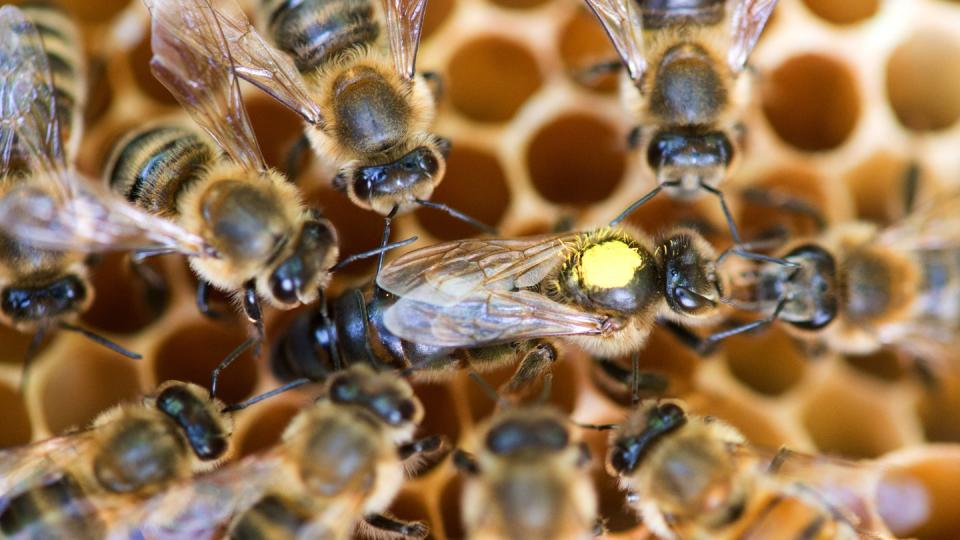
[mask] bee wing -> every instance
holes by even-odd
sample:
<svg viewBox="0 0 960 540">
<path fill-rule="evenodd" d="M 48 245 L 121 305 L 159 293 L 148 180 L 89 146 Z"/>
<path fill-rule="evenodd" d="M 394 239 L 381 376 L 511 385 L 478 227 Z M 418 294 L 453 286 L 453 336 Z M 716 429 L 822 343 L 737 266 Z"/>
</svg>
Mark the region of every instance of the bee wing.
<svg viewBox="0 0 960 540">
<path fill-rule="evenodd" d="M 537 285 L 557 264 L 562 263 L 568 243 L 580 236 L 574 233 L 520 239 L 472 239 L 440 243 L 404 254 L 383 267 L 377 278 L 377 284 L 383 289 L 400 297 L 441 306 L 453 305 L 465 298 L 485 290 L 509 290 Z"/>
<path fill-rule="evenodd" d="M 733 8 L 731 20 L 731 35 L 732 41 L 727 60 L 730 68 L 736 72 L 743 71 L 749 56 L 756 44 L 778 0 L 733 0 Z"/>
<path fill-rule="evenodd" d="M 207 51 L 215 55 L 222 55 L 219 41 L 224 40 L 237 75 L 266 92 L 312 124 L 322 124 L 322 115 L 318 104 L 310 96 L 292 61 L 282 52 L 268 44 L 253 27 L 240 7 L 232 0 L 144 0 L 155 19 L 154 25 L 161 24 L 165 31 L 200 51 Z M 210 21 L 211 16 L 217 22 L 219 36 L 206 32 L 204 26 L 197 29 L 188 28 L 192 21 Z"/>
<path fill-rule="evenodd" d="M 402 297 L 384 313 L 384 324 L 395 335 L 415 343 L 445 347 L 467 347 L 562 335 L 600 334 L 608 317 L 582 311 L 574 307 L 559 303 L 535 292 L 522 291 L 491 291 L 468 296 L 453 304 L 444 306 Z"/>
<path fill-rule="evenodd" d="M 757 465 L 763 473 L 782 481 L 801 484 L 813 491 L 868 538 L 889 538 L 883 530 L 882 520 L 878 516 L 873 502 L 880 478 L 879 469 L 870 462 L 860 462 L 829 456 L 803 453 L 782 449 L 774 449 L 748 445 L 733 445 L 734 451 L 745 457 L 750 456 L 758 458 Z"/>
<path fill-rule="evenodd" d="M 415 63 L 426 5 L 426 0 L 382 0 L 386 17 L 386 26 L 395 66 L 399 75 L 407 79 L 412 79 L 415 73 Z"/>
<path fill-rule="evenodd" d="M 33 487 L 46 484 L 59 478 L 65 468 L 74 461 L 85 458 L 94 447 L 95 439 L 93 430 L 83 430 L 66 435 L 52 438 L 28 445 L 0 451 L 0 513 L 4 509 L 11 499 Z"/>
<path fill-rule="evenodd" d="M 47 56 L 40 36 L 36 28 L 17 7 L 8 5 L 0 8 L 0 103 L 0 177 L 11 172 L 12 162 L 19 152 L 23 152 L 36 170 L 38 176 L 53 182 L 59 190 L 58 195 L 65 199 L 71 195 L 71 186 L 66 181 L 64 173 L 66 166 L 62 139 L 56 107 L 55 90 Z"/>
<path fill-rule="evenodd" d="M 879 234 L 877 240 L 881 244 L 895 248 L 908 250 L 929 249 L 944 249 L 960 247 L 960 191 L 931 201 L 909 215 L 899 222 L 888 227 Z"/>
<path fill-rule="evenodd" d="M 218 143 L 234 161 L 248 169 L 262 171 L 267 168 L 249 120 L 241 95 L 235 64 L 220 19 L 209 2 L 181 3 L 160 0 L 148 3 L 152 18 L 152 52 L 151 69 L 155 76 L 176 98 L 190 114 Z"/>
<path fill-rule="evenodd" d="M 644 54 L 643 31 L 642 16 L 639 10 L 638 3 L 634 0 L 586 0 L 589 7 L 598 18 L 608 36 L 628 70 L 631 80 L 639 84 L 646 68 L 646 60 Z"/>
<path fill-rule="evenodd" d="M 77 181 L 74 197 L 62 204 L 51 197 L 47 191 L 28 185 L 17 186 L 0 200 L 0 229 L 26 243 L 42 248 L 75 252 L 94 252 L 167 249 L 188 255 L 205 256 L 213 254 L 212 248 L 200 237 L 184 229 L 170 220 L 150 214 L 134 206 L 121 197 L 90 181 Z"/>
<path fill-rule="evenodd" d="M 111 536 L 119 538 L 131 538 L 126 531 L 137 531 L 140 537 L 158 540 L 187 538 L 196 539 L 221 537 L 223 531 L 234 518 L 253 506 L 271 486 L 283 486 L 284 481 L 297 482 L 284 476 L 283 457 L 278 449 L 265 454 L 250 456 L 240 461 L 228 464 L 212 472 L 197 476 L 166 489 L 144 502 L 123 518 L 123 522 L 115 527 L 117 533 Z"/>
</svg>

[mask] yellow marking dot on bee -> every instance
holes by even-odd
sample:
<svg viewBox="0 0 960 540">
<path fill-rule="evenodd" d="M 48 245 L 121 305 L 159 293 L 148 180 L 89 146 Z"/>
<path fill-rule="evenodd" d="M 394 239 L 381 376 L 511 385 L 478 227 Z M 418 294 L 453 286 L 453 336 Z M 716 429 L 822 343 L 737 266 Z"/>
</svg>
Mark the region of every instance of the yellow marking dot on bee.
<svg viewBox="0 0 960 540">
<path fill-rule="evenodd" d="M 629 283 L 637 269 L 643 266 L 644 262 L 637 250 L 618 240 L 612 240 L 588 248 L 582 255 L 580 272 L 584 284 L 591 287 L 604 288 L 610 288 L 623 287 Z"/>
</svg>

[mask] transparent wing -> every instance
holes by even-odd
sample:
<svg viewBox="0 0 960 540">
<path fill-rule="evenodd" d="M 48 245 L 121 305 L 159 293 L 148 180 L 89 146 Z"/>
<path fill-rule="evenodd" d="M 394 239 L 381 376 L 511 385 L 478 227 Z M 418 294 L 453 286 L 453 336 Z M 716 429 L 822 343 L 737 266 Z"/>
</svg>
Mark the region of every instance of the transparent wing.
<svg viewBox="0 0 960 540">
<path fill-rule="evenodd" d="M 8 192 L 0 201 L 0 229 L 28 244 L 47 249 L 76 252 L 94 252 L 140 250 L 169 250 L 192 256 L 214 256 L 212 248 L 200 237 L 188 231 L 171 221 L 136 208 L 121 197 L 92 182 L 78 183 L 75 196 L 63 205 L 41 187 L 24 184 Z"/>
<path fill-rule="evenodd" d="M 152 52 L 151 68 L 155 76 L 176 98 L 191 115 L 218 143 L 234 161 L 248 169 L 261 171 L 267 168 L 249 120 L 242 98 L 234 62 L 219 20 L 208 2 L 197 2 L 194 9 L 185 9 L 174 2 L 158 1 L 150 5 L 152 20 Z"/>
<path fill-rule="evenodd" d="M 29 445 L 0 451 L 0 512 L 16 496 L 33 487 L 46 484 L 59 478 L 66 466 L 78 459 L 82 458 L 92 450 L 95 443 L 94 432 L 90 429 L 52 438 Z"/>
<path fill-rule="evenodd" d="M 322 124 L 322 117 L 318 104 L 312 100 L 292 61 L 283 53 L 268 44 L 256 31 L 238 5 L 232 0 L 144 0 L 155 18 L 154 25 L 163 25 L 164 31 L 182 41 L 189 43 L 199 51 L 206 50 L 214 54 L 221 54 L 218 41 L 220 37 L 224 40 L 237 75 L 258 87 L 313 124 Z M 215 39 L 204 31 L 181 25 L 192 21 L 206 21 L 211 17 L 216 20 L 221 36 Z"/>
<path fill-rule="evenodd" d="M 69 198 L 71 186 L 63 182 L 63 172 L 66 168 L 62 139 L 56 108 L 55 90 L 47 57 L 38 30 L 17 7 L 7 5 L 0 8 L 0 176 L 8 173 L 18 152 L 22 152 L 39 175 L 55 183 L 60 190 L 59 196 Z"/>
<path fill-rule="evenodd" d="M 946 249 L 960 247 L 960 191 L 943 197 L 936 198 L 912 213 L 899 222 L 883 230 L 878 236 L 877 241 L 883 245 L 899 249 L 913 250 L 926 249 Z"/>
<path fill-rule="evenodd" d="M 586 0 L 587 4 L 599 20 L 612 43 L 628 70 L 629 76 L 635 83 L 639 83 L 646 68 L 646 62 L 644 51 L 642 16 L 638 9 L 638 3 L 634 0 Z"/>
<path fill-rule="evenodd" d="M 888 538 L 883 531 L 882 521 L 877 513 L 873 502 L 880 478 L 880 470 L 871 462 L 860 462 L 829 456 L 745 445 L 730 445 L 740 456 L 757 458 L 756 463 L 762 473 L 772 475 L 776 480 L 802 484 L 814 492 L 855 526 L 871 538 Z"/>
<path fill-rule="evenodd" d="M 535 286 L 558 264 L 562 263 L 568 245 L 579 237 L 574 233 L 521 239 L 473 239 L 441 243 L 407 253 L 386 265 L 377 278 L 377 284 L 386 291 L 401 297 L 442 306 L 457 304 L 462 299 L 483 290 L 508 290 Z"/>
<path fill-rule="evenodd" d="M 382 0 L 386 17 L 386 26 L 395 66 L 400 76 L 411 80 L 415 73 L 415 66 L 416 58 L 427 0 Z"/>
<path fill-rule="evenodd" d="M 400 337 L 415 343 L 446 347 L 466 347 L 562 335 L 601 334 L 608 317 L 581 311 L 574 307 L 555 302 L 544 296 L 530 291 L 492 291 L 484 294 L 478 293 L 461 299 L 457 303 L 443 306 L 402 297 L 384 313 L 384 323 L 389 330 Z"/>
<path fill-rule="evenodd" d="M 733 6 L 731 21 L 731 35 L 732 41 L 728 56 L 728 65 L 736 72 L 743 70 L 749 56 L 756 44 L 778 0 L 732 0 Z"/>
<path fill-rule="evenodd" d="M 225 528 L 231 520 L 254 505 L 271 486 L 284 487 L 284 482 L 297 483 L 285 474 L 282 457 L 278 449 L 263 455 L 255 455 L 227 465 L 215 471 L 195 477 L 164 490 L 146 501 L 114 527 L 115 531 L 110 537 L 129 539 L 129 531 L 136 531 L 135 537 L 154 539 L 190 539 L 220 538 Z"/>
</svg>

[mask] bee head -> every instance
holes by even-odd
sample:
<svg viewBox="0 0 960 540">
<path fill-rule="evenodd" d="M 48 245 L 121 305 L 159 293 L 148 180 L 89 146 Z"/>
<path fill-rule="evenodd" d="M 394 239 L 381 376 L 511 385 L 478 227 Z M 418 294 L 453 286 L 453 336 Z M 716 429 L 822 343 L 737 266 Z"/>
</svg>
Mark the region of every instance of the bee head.
<svg viewBox="0 0 960 540">
<path fill-rule="evenodd" d="M 330 278 L 329 270 L 334 264 L 338 256 L 337 234 L 331 223 L 327 220 L 318 216 L 304 220 L 296 238 L 270 273 L 268 279 L 268 289 L 273 301 L 282 306 L 293 307 L 301 303 L 308 303 L 314 300 L 319 289 L 325 287 Z"/>
<path fill-rule="evenodd" d="M 630 315 L 643 312 L 659 298 L 659 270 L 654 256 L 644 247 L 625 234 L 613 230 L 589 235 L 574 252 L 561 271 L 560 287 L 578 304 L 589 309 L 598 309 L 620 315 Z"/>
<path fill-rule="evenodd" d="M 429 199 L 435 187 L 441 180 L 445 171 L 449 142 L 445 139 L 437 137 L 429 137 L 425 143 L 414 148 L 394 161 L 382 164 L 358 167 L 348 174 L 352 181 L 349 189 L 354 197 L 362 204 L 384 215 L 389 214 L 395 206 L 404 207 L 414 204 L 417 199 Z"/>
<path fill-rule="evenodd" d="M 715 187 L 723 180 L 734 158 L 734 147 L 730 136 L 722 131 L 701 132 L 688 130 L 661 130 L 656 132 L 650 140 L 646 150 L 647 163 L 653 172 L 659 185 L 664 187 L 673 197 L 689 199 L 700 195 L 703 186 Z"/>
<path fill-rule="evenodd" d="M 14 323 L 27 323 L 39 321 L 70 313 L 82 312 L 92 301 L 88 284 L 79 275 L 69 274 L 45 284 L 28 287 L 7 286 L 0 291 L 0 311 Z"/>
<path fill-rule="evenodd" d="M 608 454 L 607 465 L 611 473 L 615 475 L 629 475 L 636 470 L 653 445 L 660 441 L 663 436 L 683 426 L 687 421 L 685 411 L 675 403 L 665 402 L 643 406 L 637 411 L 636 416 L 630 424 L 631 429 L 626 429 L 615 434 Z"/>
<path fill-rule="evenodd" d="M 762 284 L 761 291 L 773 291 L 777 301 L 787 288 L 791 292 L 781 314 L 781 318 L 800 328 L 814 330 L 825 327 L 835 319 L 839 310 L 840 295 L 837 280 L 837 264 L 833 256 L 822 247 L 814 244 L 805 244 L 795 248 L 785 255 L 785 259 L 801 264 L 797 271 L 786 271 L 782 268 L 772 268 L 770 273 L 761 276 L 771 278 Z"/>
<path fill-rule="evenodd" d="M 712 314 L 720 302 L 721 291 L 715 271 L 713 250 L 693 231 L 680 231 L 664 238 L 658 243 L 657 254 L 664 272 L 665 297 L 670 308 L 676 313 L 694 317 Z"/>
<path fill-rule="evenodd" d="M 343 405 L 351 405 L 363 408 L 390 426 L 395 427 L 418 424 L 423 416 L 422 406 L 407 382 L 393 374 L 386 373 L 378 374 L 366 365 L 356 365 L 332 376 L 329 382 L 327 396 L 332 402 Z"/>
<path fill-rule="evenodd" d="M 564 424 L 552 415 L 535 414 L 525 413 L 510 415 L 493 425 L 487 433 L 485 440 L 485 446 L 492 453 L 496 455 L 512 455 L 527 452 L 533 455 L 540 456 L 545 452 L 558 452 L 567 447 L 570 441 L 568 429 Z"/>
</svg>

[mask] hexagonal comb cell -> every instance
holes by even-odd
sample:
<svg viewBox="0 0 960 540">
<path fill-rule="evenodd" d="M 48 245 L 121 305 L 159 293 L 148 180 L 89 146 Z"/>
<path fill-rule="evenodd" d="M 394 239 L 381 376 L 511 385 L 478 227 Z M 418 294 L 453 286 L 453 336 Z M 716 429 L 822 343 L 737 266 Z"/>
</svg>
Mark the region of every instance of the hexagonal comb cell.
<svg viewBox="0 0 960 540">
<path fill-rule="evenodd" d="M 920 164 L 922 196 L 937 192 L 937 181 L 952 185 L 960 175 L 956 121 L 960 114 L 960 69 L 955 61 L 960 4 L 941 0 L 916 0 L 911 2 L 782 0 L 756 51 L 758 89 L 751 104 L 762 114 L 749 116 L 745 166 L 724 187 L 744 236 L 750 238 L 782 225 L 792 239 L 817 233 L 808 218 L 757 205 L 742 196 L 748 187 L 771 188 L 819 208 L 832 224 L 855 217 L 890 224 L 904 215 L 902 172 L 912 160 Z M 654 180 L 631 172 L 636 158 L 626 147 L 626 127 L 636 121 L 616 107 L 617 76 L 603 77 L 596 88 L 573 80 L 579 70 L 616 57 L 595 17 L 580 4 L 551 0 L 428 0 L 420 68 L 440 71 L 446 84 L 437 130 L 454 142 L 448 172 L 433 198 L 501 229 L 502 236 L 551 232 L 559 222 L 576 226 L 603 222 L 652 187 Z M 778 330 L 732 339 L 713 356 L 702 359 L 658 328 L 639 357 L 641 368 L 667 376 L 669 393 L 686 399 L 694 411 L 727 419 L 754 442 L 768 446 L 811 446 L 856 457 L 879 457 L 887 472 L 877 505 L 895 533 L 927 540 L 960 537 L 955 502 L 960 475 L 953 447 L 925 444 L 957 442 L 960 399 L 951 378 L 927 380 L 889 354 L 845 358 L 825 352 L 809 359 Z M 108 406 L 138 396 L 165 378 L 181 378 L 208 385 L 212 367 L 247 336 L 247 324 L 208 322 L 195 313 L 191 280 L 180 261 L 160 265 L 171 285 L 165 308 L 152 314 L 140 303 L 141 289 L 117 255 L 93 270 L 99 300 L 81 322 L 146 355 L 140 362 L 123 359 L 68 333 L 59 333 L 41 347 L 23 397 L 17 393 L 21 363 L 31 335 L 0 328 L 0 446 L 19 444 L 86 424 Z M 85 49 L 99 56 L 91 73 L 92 93 L 78 167 L 95 178 L 112 141 L 132 127 L 178 110 L 171 95 L 151 75 L 147 13 L 137 0 L 64 1 L 84 27 Z M 617 422 L 629 405 L 629 392 L 600 378 L 591 359 L 569 347 L 556 364 L 552 401 L 580 422 Z M 339 230 L 342 257 L 379 245 L 384 220 L 355 206 L 329 186 L 332 170 L 308 152 L 301 163 L 300 185 L 310 203 L 320 204 Z M 462 538 L 459 477 L 447 460 L 407 486 L 390 510 L 400 518 L 428 520 L 437 539 Z M 455 445 L 474 424 L 490 416 L 494 403 L 462 375 L 452 381 L 415 385 L 428 411 L 421 434 L 443 433 Z M 631 215 L 629 222 L 653 234 L 681 224 L 699 228 L 722 250 L 730 237 L 714 197 L 690 204 L 660 196 Z M 238 454 L 246 455 L 269 447 L 315 389 L 310 388 L 267 401 L 238 414 Z M 297 117 L 261 93 L 245 88 L 251 119 L 269 163 L 281 168 L 302 127 Z M 614 538 L 650 537 L 623 504 L 623 495 L 601 467 L 606 434 L 589 434 L 603 516 Z M 264 361 L 246 356 L 224 373 L 221 397 L 230 403 L 276 386 Z M 441 241 L 476 235 L 476 231 L 431 209 L 397 219 L 393 241 L 412 234 Z M 331 296 L 345 285 L 370 279 L 374 259 L 349 266 L 337 277 Z M 267 311 L 268 336 L 278 335 L 292 314 Z M 483 376 L 495 386 L 505 381 L 516 365 Z M 613 359 L 629 373 L 630 357 Z"/>
</svg>

